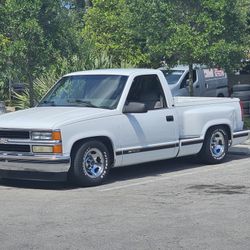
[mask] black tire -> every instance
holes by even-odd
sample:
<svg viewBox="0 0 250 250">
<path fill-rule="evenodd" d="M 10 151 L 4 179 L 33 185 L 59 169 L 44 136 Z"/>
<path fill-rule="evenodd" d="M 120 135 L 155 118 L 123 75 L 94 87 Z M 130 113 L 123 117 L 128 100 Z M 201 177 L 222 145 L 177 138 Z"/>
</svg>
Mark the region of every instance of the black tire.
<svg viewBox="0 0 250 250">
<path fill-rule="evenodd" d="M 228 152 L 228 135 L 226 129 L 222 126 L 217 126 L 210 128 L 207 132 L 205 138 L 202 148 L 198 155 L 202 162 L 206 164 L 218 164 L 224 161 L 225 158 Z"/>
<path fill-rule="evenodd" d="M 94 186 L 102 184 L 107 177 L 110 169 L 111 164 L 110 153 L 107 148 L 103 143 L 99 141 L 94 140 L 92 141 L 87 141 L 77 148 L 72 160 L 72 164 L 70 172 L 70 180 L 75 184 L 82 186 Z"/>
<path fill-rule="evenodd" d="M 234 94 L 232 95 L 241 96 L 249 96 L 250 95 L 250 91 L 236 91 L 232 93 Z"/>
<path fill-rule="evenodd" d="M 249 109 L 250 107 L 250 101 L 243 101 L 242 103 L 243 109 Z"/>
<path fill-rule="evenodd" d="M 243 101 L 250 101 L 250 91 L 246 91 L 242 92 L 234 92 L 232 95 L 232 97 L 238 98 Z"/>
<path fill-rule="evenodd" d="M 243 114 L 245 115 L 249 115 L 249 108 L 243 108 Z"/>
<path fill-rule="evenodd" d="M 250 84 L 236 84 L 238 85 L 234 85 L 233 88 L 233 92 L 248 91 L 250 91 Z"/>
</svg>

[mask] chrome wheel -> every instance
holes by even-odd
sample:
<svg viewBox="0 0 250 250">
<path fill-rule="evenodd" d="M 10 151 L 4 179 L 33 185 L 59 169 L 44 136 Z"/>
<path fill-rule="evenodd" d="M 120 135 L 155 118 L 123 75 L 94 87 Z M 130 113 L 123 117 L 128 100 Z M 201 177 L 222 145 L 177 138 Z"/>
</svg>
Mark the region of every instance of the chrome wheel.
<svg viewBox="0 0 250 250">
<path fill-rule="evenodd" d="M 95 148 L 88 148 L 90 149 L 86 150 L 85 154 L 84 154 L 82 166 L 84 171 L 89 177 L 93 178 L 97 178 L 101 176 L 105 168 L 105 158 L 103 154 L 99 149 Z"/>
<path fill-rule="evenodd" d="M 226 128 L 223 126 L 216 126 L 209 128 L 208 131 L 207 130 L 203 145 L 198 155 L 202 162 L 206 164 L 216 164 L 221 163 L 224 161 L 227 154 L 228 153 L 229 137 L 228 135 L 230 131 Z"/>
<path fill-rule="evenodd" d="M 215 159 L 218 159 L 224 156 L 225 152 L 225 136 L 222 131 L 218 130 L 219 131 L 216 131 L 212 134 L 210 142 L 210 151 L 212 155 Z"/>
</svg>

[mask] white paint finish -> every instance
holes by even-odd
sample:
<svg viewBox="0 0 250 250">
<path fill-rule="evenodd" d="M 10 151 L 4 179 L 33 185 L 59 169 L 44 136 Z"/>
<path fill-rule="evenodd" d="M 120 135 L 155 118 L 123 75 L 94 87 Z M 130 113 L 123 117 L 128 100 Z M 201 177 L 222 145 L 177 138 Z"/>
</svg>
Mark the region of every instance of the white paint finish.
<svg viewBox="0 0 250 250">
<path fill-rule="evenodd" d="M 109 138 L 113 144 L 114 151 L 124 150 L 130 148 L 147 147 L 151 147 L 165 145 L 168 143 L 178 142 L 178 130 L 175 122 L 166 122 L 166 116 L 171 114 L 173 115 L 174 110 L 163 109 L 161 110 L 150 111 L 142 114 L 131 114 L 127 115 L 123 114 L 115 116 L 89 120 L 67 125 L 61 128 L 63 137 L 63 148 L 64 154 L 69 154 L 74 143 L 83 138 L 88 138 L 102 136 Z M 122 156 L 116 156 L 115 166 L 127 165 L 166 158 L 171 158 L 176 156 L 178 148 L 171 148 L 169 149 L 157 150 L 140 153 L 135 153 Z"/>
<path fill-rule="evenodd" d="M 178 96 L 174 97 L 174 103 L 176 107 L 190 106 L 199 105 L 220 104 L 224 104 L 228 103 L 232 104 L 233 103 L 238 103 L 240 99 L 236 98 L 227 98 L 209 97 L 185 97 Z"/>
<path fill-rule="evenodd" d="M 127 165 L 175 157 L 178 151 L 177 147 L 163 149 L 161 146 L 178 142 L 179 138 L 186 139 L 195 137 L 198 139 L 203 139 L 208 128 L 215 125 L 227 124 L 233 133 L 242 130 L 243 124 L 241 118 L 240 108 L 238 99 L 224 98 L 212 98 L 178 97 L 173 99 L 168 85 L 162 72 L 158 70 L 144 69 L 127 69 L 123 70 L 118 69 L 114 70 L 105 70 L 78 72 L 72 73 L 67 75 L 94 75 L 98 74 L 125 75 L 129 77 L 116 110 L 111 110 L 81 107 L 39 107 L 0 116 L 0 128 L 19 129 L 31 129 L 42 130 L 60 129 L 62 133 L 63 155 L 69 155 L 75 142 L 87 138 L 103 136 L 109 138 L 114 148 L 115 166 Z M 139 75 L 146 75 L 149 74 L 157 74 L 162 84 L 162 86 L 167 102 L 167 108 L 150 111 L 146 113 L 134 114 L 123 114 L 122 112 L 126 98 L 134 78 Z M 200 150 L 202 143 L 180 147 L 179 156 L 195 154 Z M 115 151 L 144 148 L 143 152 L 120 155 L 116 156 Z M 166 116 L 174 116 L 174 121 L 170 122 L 166 122 Z M 245 138 L 237 138 L 232 144 L 242 142 Z M 147 148 L 158 147 L 158 150 L 147 151 Z"/>
<path fill-rule="evenodd" d="M 85 120 L 95 119 L 96 118 L 100 118 L 104 116 L 112 116 L 117 114 L 117 110 L 98 109 L 94 108 L 80 107 L 37 107 L 25 110 L 9 113 L 2 116 L 1 115 L 0 128 L 11 128 L 34 129 L 57 129 L 64 125 L 75 123 Z"/>
<path fill-rule="evenodd" d="M 123 125 L 121 121 L 121 115 L 112 116 L 102 117 L 95 119 L 85 121 L 83 120 L 80 122 L 65 125 L 61 127 L 62 135 L 63 146 L 63 150 L 64 154 L 70 154 L 72 147 L 74 143 L 82 139 L 96 137 L 107 137 L 112 143 L 114 151 L 121 147 L 120 139 L 120 135 L 123 129 Z M 116 159 L 115 165 L 122 165 L 122 156 L 114 158 Z"/>
<path fill-rule="evenodd" d="M 196 154 L 200 152 L 198 151 L 200 151 L 202 147 L 202 143 L 198 143 L 198 144 L 189 145 L 181 146 L 180 147 L 178 155 L 178 157 L 186 156 Z"/>
<path fill-rule="evenodd" d="M 93 70 L 74 72 L 64 75 L 67 76 L 71 76 L 88 75 L 122 75 L 126 76 L 137 75 L 156 74 L 159 73 L 159 70 L 151 69 L 142 69 L 133 68 L 129 69 L 105 69 Z"/>
<path fill-rule="evenodd" d="M 218 107 L 217 105 L 217 109 L 214 110 L 208 107 L 198 108 L 194 107 L 193 109 L 187 108 L 182 109 L 178 112 L 179 116 L 180 124 L 179 129 L 180 127 L 180 135 L 182 138 L 189 137 L 200 137 L 200 136 L 204 138 L 206 132 L 208 128 L 215 125 L 224 124 L 228 125 L 231 128 L 233 128 L 233 123 L 234 109 L 231 107 Z M 222 113 L 224 113 L 224 114 L 222 118 Z"/>
<path fill-rule="evenodd" d="M 164 144 L 169 143 L 177 142 L 179 138 L 178 131 L 176 124 L 176 117 L 174 109 L 160 109 L 158 110 L 148 111 L 147 113 L 137 114 L 128 114 L 122 116 L 122 133 L 119 135 L 121 143 L 121 148 L 136 148 L 141 147 L 145 148 L 149 147 L 160 146 Z M 128 165 L 143 162 L 175 157 L 177 153 L 178 147 L 174 148 L 168 148 L 161 150 L 156 150 L 140 153 L 127 154 L 123 156 L 124 165 Z M 174 122 L 167 122 L 166 117 L 168 116 L 174 116 Z"/>
<path fill-rule="evenodd" d="M 228 126 L 232 132 L 239 131 L 243 129 L 243 123 L 241 119 L 241 112 L 238 98 L 207 98 L 199 97 L 201 98 L 191 97 L 175 97 L 174 99 L 177 115 L 178 113 L 179 125 L 179 132 L 181 138 L 190 137 L 204 137 L 206 132 L 209 127 L 217 125 L 228 125 Z"/>
</svg>

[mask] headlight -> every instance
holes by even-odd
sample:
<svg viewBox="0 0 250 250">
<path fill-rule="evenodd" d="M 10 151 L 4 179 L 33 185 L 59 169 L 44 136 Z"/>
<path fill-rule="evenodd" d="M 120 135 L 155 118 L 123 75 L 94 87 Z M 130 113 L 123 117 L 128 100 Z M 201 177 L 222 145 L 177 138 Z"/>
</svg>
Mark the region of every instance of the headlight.
<svg viewBox="0 0 250 250">
<path fill-rule="evenodd" d="M 32 137 L 31 135 L 32 140 L 52 140 L 52 132 L 32 132 Z"/>
<path fill-rule="evenodd" d="M 60 131 L 54 131 L 52 132 L 32 132 L 31 137 L 32 140 L 61 140 L 61 135 Z"/>
</svg>

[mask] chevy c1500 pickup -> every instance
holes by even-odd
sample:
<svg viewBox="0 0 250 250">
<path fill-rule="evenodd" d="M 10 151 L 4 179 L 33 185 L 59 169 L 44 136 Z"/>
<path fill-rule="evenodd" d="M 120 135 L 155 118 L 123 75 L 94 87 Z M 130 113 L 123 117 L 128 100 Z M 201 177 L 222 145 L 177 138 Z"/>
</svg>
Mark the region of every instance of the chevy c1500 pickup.
<svg viewBox="0 0 250 250">
<path fill-rule="evenodd" d="M 29 109 L 1 115 L 0 120 L 0 177 L 5 178 L 51 180 L 69 178 L 79 185 L 84 186 L 100 185 L 106 178 L 111 168 L 115 167 L 190 155 L 197 155 L 207 164 L 221 163 L 225 158 L 230 146 L 241 143 L 248 138 L 249 131 L 243 130 L 242 114 L 239 99 L 233 98 L 179 97 L 172 97 L 169 87 L 163 74 L 160 70 L 142 69 L 106 69 L 71 73 L 64 76 L 57 82 L 36 107 Z"/>
</svg>

